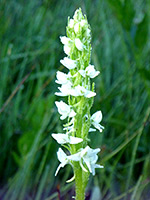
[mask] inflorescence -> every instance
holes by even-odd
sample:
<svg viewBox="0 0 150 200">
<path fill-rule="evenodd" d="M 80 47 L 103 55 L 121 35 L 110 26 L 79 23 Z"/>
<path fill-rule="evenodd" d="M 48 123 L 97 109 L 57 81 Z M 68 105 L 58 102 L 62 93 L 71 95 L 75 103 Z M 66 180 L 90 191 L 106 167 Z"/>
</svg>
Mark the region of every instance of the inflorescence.
<svg viewBox="0 0 150 200">
<path fill-rule="evenodd" d="M 67 118 L 67 123 L 65 124 L 63 129 L 65 133 L 53 133 L 52 136 L 55 140 L 70 152 L 66 154 L 60 147 L 57 153 L 58 159 L 60 163 L 56 171 L 55 175 L 57 175 L 58 171 L 67 164 L 69 164 L 74 168 L 76 162 L 78 162 L 81 168 L 84 172 L 91 173 L 95 176 L 95 168 L 100 168 L 104 167 L 96 163 L 98 159 L 97 153 L 101 150 L 99 148 L 93 149 L 88 146 L 88 132 L 94 132 L 97 128 L 101 133 L 104 128 L 100 123 L 102 119 L 102 112 L 98 111 L 91 116 L 90 111 L 93 104 L 93 99 L 96 94 L 94 90 L 94 83 L 91 84 L 91 79 L 95 78 L 100 72 L 95 70 L 94 65 L 90 65 L 91 51 L 91 30 L 86 17 L 82 15 L 81 9 L 77 9 L 72 19 L 68 18 L 68 25 L 66 29 L 67 36 L 61 36 L 60 39 L 64 47 L 64 51 L 67 56 L 60 60 L 61 64 L 69 70 L 68 74 L 58 71 L 56 75 L 57 78 L 56 83 L 60 85 L 59 92 L 56 92 L 55 95 L 63 97 L 67 96 L 68 100 L 67 104 L 61 100 L 60 102 L 56 101 L 55 103 L 61 116 L 60 117 L 61 120 L 66 120 Z M 94 128 L 90 128 L 92 124 Z"/>
</svg>

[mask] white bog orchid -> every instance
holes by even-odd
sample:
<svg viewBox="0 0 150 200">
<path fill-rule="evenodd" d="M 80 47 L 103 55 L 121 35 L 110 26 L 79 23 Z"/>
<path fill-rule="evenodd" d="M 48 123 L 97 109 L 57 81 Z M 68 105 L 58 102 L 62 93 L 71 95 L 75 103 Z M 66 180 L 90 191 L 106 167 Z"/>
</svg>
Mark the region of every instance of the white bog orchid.
<svg viewBox="0 0 150 200">
<path fill-rule="evenodd" d="M 90 78 L 94 78 L 99 75 L 100 72 L 95 70 L 94 65 L 90 65 L 84 70 L 79 70 L 79 72 L 84 78 L 86 75 L 89 76 Z"/>
<path fill-rule="evenodd" d="M 84 27 L 87 23 L 87 21 L 82 19 L 80 23 L 81 27 Z"/>
<path fill-rule="evenodd" d="M 61 91 L 59 92 L 55 92 L 55 95 L 60 96 L 69 96 L 71 93 L 72 89 L 71 85 L 72 87 L 72 85 L 68 83 L 69 84 L 65 84 L 60 87 L 57 88 Z"/>
<path fill-rule="evenodd" d="M 82 142 L 84 140 L 81 138 L 70 136 L 68 134 L 58 133 L 57 134 L 53 133 L 52 136 L 59 144 L 63 144 L 67 143 L 72 144 L 77 144 Z"/>
<path fill-rule="evenodd" d="M 88 98 L 90 98 L 96 95 L 96 93 L 86 89 L 85 87 L 79 85 L 77 86 L 71 90 L 71 95 L 74 96 L 84 96 Z"/>
<path fill-rule="evenodd" d="M 71 50 L 71 47 L 70 47 L 66 45 L 64 45 L 64 51 L 66 55 L 69 55 Z"/>
<path fill-rule="evenodd" d="M 89 23 L 88 25 L 87 17 L 83 15 L 80 8 L 75 11 L 73 19 L 68 18 L 68 24 L 66 30 L 66 36 L 61 36 L 60 39 L 63 45 L 64 51 L 67 56 L 60 60 L 60 63 L 69 70 L 69 73 L 64 73 L 57 70 L 56 76 L 57 80 L 54 82 L 60 84 L 58 88 L 59 92 L 56 92 L 55 95 L 63 97 L 67 96 L 68 104 L 62 101 L 55 101 L 61 120 L 66 119 L 66 123 L 62 125 L 65 133 L 53 133 L 51 134 L 54 139 L 65 148 L 67 149 L 67 154 L 60 148 L 58 149 L 57 156 L 60 163 L 56 171 L 55 176 L 58 174 L 59 170 L 67 164 L 69 164 L 73 167 L 74 175 L 68 182 L 75 180 L 76 199 L 84 199 L 85 194 L 86 184 L 84 184 L 88 182 L 89 174 L 95 175 L 95 168 L 103 168 L 103 166 L 96 164 L 98 157 L 99 148 L 95 149 L 90 148 L 87 144 L 89 141 L 88 132 L 93 132 L 98 129 L 101 133 L 104 128 L 100 123 L 102 119 L 102 115 L 101 111 L 98 111 L 91 116 L 90 111 L 93 102 L 93 98 L 96 94 L 95 92 L 93 83 L 91 83 L 91 79 L 96 77 L 100 72 L 95 69 L 93 65 L 90 64 L 92 47 L 91 46 L 91 31 Z M 83 171 L 88 172 L 86 175 Z M 93 127 L 89 128 L 91 124 Z"/>
<path fill-rule="evenodd" d="M 69 24 L 68 24 L 70 28 L 73 28 L 74 24 L 74 20 L 72 19 L 70 19 L 69 22 Z"/>
<path fill-rule="evenodd" d="M 97 153 L 101 151 L 100 150 L 99 148 L 95 149 L 93 149 L 88 146 L 86 146 L 86 148 L 82 150 L 80 155 L 84 162 L 87 166 L 91 174 L 92 173 L 94 177 L 95 173 L 95 168 L 103 168 L 103 166 L 96 164 L 96 163 L 98 159 Z M 87 171 L 83 165 L 81 161 L 80 160 L 80 164 L 83 170 L 87 172 Z"/>
<path fill-rule="evenodd" d="M 77 68 L 76 67 L 77 65 L 77 61 L 71 59 L 67 57 L 66 57 L 62 60 L 60 60 L 61 64 L 63 64 L 66 68 L 71 69 Z"/>
<path fill-rule="evenodd" d="M 57 71 L 56 75 L 57 79 L 55 82 L 58 84 L 67 84 L 71 85 L 72 84 L 70 80 L 71 76 L 70 73 L 66 74 L 62 72 L 58 71 Z"/>
<path fill-rule="evenodd" d="M 61 42 L 65 45 L 69 45 L 69 42 L 71 42 L 71 39 L 65 36 L 60 36 L 60 38 Z"/>
<path fill-rule="evenodd" d="M 79 30 L 80 26 L 80 23 L 76 23 L 74 26 L 74 29 L 75 33 L 78 33 L 80 29 Z"/>
<path fill-rule="evenodd" d="M 58 111 L 62 116 L 61 115 L 60 119 L 63 120 L 68 117 L 70 117 L 70 118 L 75 116 L 76 114 L 72 108 L 72 107 L 68 105 L 62 101 L 58 102 L 57 100 L 55 103 L 58 109 Z"/>
<path fill-rule="evenodd" d="M 95 169 L 98 168 L 102 168 L 104 167 L 96 163 L 98 159 L 97 153 L 101 150 L 99 148 L 95 149 L 93 149 L 88 146 L 84 147 L 86 148 L 80 150 L 78 153 L 67 156 L 61 148 L 60 147 L 57 153 L 58 160 L 62 163 L 58 166 L 58 167 L 56 171 L 55 176 L 56 176 L 61 167 L 63 167 L 67 164 L 71 164 L 71 161 L 79 161 L 81 168 L 86 172 L 88 172 L 84 166 L 83 167 L 83 163 L 85 163 L 89 170 L 89 172 L 95 175 Z"/>
<path fill-rule="evenodd" d="M 60 170 L 60 168 L 65 166 L 65 165 L 69 163 L 69 159 L 68 161 L 67 156 L 61 148 L 60 147 L 57 153 L 58 160 L 61 162 L 57 169 L 55 173 L 55 177 L 57 175 L 59 170 Z"/>
<path fill-rule="evenodd" d="M 74 26 L 74 30 L 76 34 L 79 32 L 80 32 L 80 26 L 81 28 L 84 27 L 86 24 L 87 26 L 87 24 L 86 20 L 81 20 L 81 21 L 75 24 Z"/>
<path fill-rule="evenodd" d="M 98 111 L 92 115 L 91 118 L 91 122 L 93 126 L 101 132 L 103 131 L 101 130 L 105 128 L 103 126 L 99 124 L 101 122 L 102 118 L 102 112 L 100 111 Z"/>
<path fill-rule="evenodd" d="M 55 176 L 57 175 L 59 170 L 60 170 L 60 168 L 65 166 L 67 164 L 71 164 L 72 166 L 71 161 L 80 161 L 80 158 L 79 153 L 74 154 L 69 156 L 68 157 L 60 147 L 57 153 L 58 160 L 61 162 L 56 171 Z"/>
<path fill-rule="evenodd" d="M 79 38 L 75 38 L 75 44 L 76 48 L 80 51 L 83 51 L 85 47 Z"/>
<path fill-rule="evenodd" d="M 60 36 L 60 39 L 61 41 L 64 45 L 64 51 L 68 56 L 70 53 L 72 41 L 71 39 L 65 36 Z"/>
</svg>

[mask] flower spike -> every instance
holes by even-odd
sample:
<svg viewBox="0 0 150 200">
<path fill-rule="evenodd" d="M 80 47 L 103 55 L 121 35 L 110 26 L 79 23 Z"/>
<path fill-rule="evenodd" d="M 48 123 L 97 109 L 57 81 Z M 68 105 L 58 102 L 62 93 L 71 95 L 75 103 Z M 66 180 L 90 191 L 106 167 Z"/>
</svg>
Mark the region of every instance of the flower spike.
<svg viewBox="0 0 150 200">
<path fill-rule="evenodd" d="M 66 36 L 60 36 L 60 40 L 63 45 L 64 53 L 67 55 L 59 61 L 70 72 L 66 73 L 59 71 L 56 72 L 56 76 L 57 80 L 55 82 L 60 85 L 58 88 L 59 91 L 54 94 L 61 97 L 65 97 L 68 99 L 67 103 L 60 101 L 55 101 L 56 106 L 60 115 L 60 119 L 68 121 L 63 125 L 63 129 L 66 133 L 53 133 L 52 136 L 57 142 L 67 149 L 67 154 L 60 148 L 58 149 L 57 156 L 60 163 L 56 171 L 55 176 L 58 174 L 59 170 L 65 166 L 65 165 L 70 164 L 74 172 L 73 178 L 71 178 L 68 182 L 75 180 L 76 184 L 76 199 L 84 199 L 84 195 L 86 186 L 90 173 L 94 176 L 97 168 L 103 168 L 103 166 L 97 164 L 98 156 L 99 151 L 100 153 L 100 148 L 93 149 L 88 146 L 89 141 L 88 135 L 91 132 L 95 132 L 97 128 L 101 133 L 104 128 L 100 123 L 102 119 L 102 111 L 97 111 L 91 117 L 90 110 L 93 103 L 94 96 L 96 96 L 95 88 L 94 87 L 94 83 L 91 83 L 91 79 L 96 77 L 101 73 L 95 69 L 94 65 L 90 64 L 91 58 L 91 29 L 89 24 L 85 15 L 83 15 L 80 8 L 76 10 L 72 19 L 68 18 L 68 24 L 66 30 Z M 92 124 L 95 128 L 90 128 Z M 83 198 L 79 198 L 81 194 Z"/>
</svg>

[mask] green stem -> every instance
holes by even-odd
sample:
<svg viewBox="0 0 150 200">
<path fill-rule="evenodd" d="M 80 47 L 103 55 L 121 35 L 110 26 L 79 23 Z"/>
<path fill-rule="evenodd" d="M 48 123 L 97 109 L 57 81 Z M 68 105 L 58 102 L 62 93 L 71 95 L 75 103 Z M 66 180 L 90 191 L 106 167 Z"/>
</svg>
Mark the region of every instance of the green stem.
<svg viewBox="0 0 150 200">
<path fill-rule="evenodd" d="M 74 199 L 79 200 L 85 200 L 85 191 L 88 181 L 90 173 L 88 172 L 83 171 L 82 168 L 81 168 L 79 163 L 75 162 L 74 161 L 74 166 L 75 182 L 75 186 L 76 198 Z"/>
<path fill-rule="evenodd" d="M 76 166 L 74 170 L 75 176 L 75 186 L 76 198 L 74 199 L 79 200 L 85 200 L 85 187 L 86 189 L 84 182 L 83 184 L 82 169 L 78 166 Z"/>
</svg>

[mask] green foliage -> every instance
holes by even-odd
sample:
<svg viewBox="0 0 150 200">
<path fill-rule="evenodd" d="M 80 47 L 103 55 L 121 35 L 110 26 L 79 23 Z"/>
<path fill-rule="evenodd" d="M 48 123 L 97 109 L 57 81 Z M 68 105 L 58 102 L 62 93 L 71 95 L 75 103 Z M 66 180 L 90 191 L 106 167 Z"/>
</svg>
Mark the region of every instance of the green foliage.
<svg viewBox="0 0 150 200">
<path fill-rule="evenodd" d="M 41 199 L 58 199 L 58 190 L 65 199 L 69 199 L 73 194 L 74 188 L 73 184 L 66 185 L 65 181 L 71 177 L 70 169 L 60 172 L 59 176 L 55 178 L 54 175 L 57 165 L 56 152 L 58 146 L 51 136 L 52 132 L 62 131 L 62 126 L 54 104 L 55 99 L 54 92 L 56 91 L 55 74 L 60 66 L 59 60 L 64 57 L 63 51 L 59 39 L 59 35 L 65 35 L 65 27 L 68 16 L 71 16 L 78 7 L 81 7 L 88 17 L 92 32 L 92 63 L 101 73 L 99 77 L 95 78 L 97 95 L 94 102 L 92 112 L 102 109 L 103 115 L 103 124 L 106 128 L 102 134 L 96 133 L 90 133 L 91 143 L 93 148 L 100 147 L 102 150 L 100 154 L 100 164 L 105 165 L 104 170 L 97 170 L 96 176 L 91 179 L 88 187 L 89 191 L 93 191 L 92 185 L 99 186 L 102 195 L 107 200 L 125 199 L 129 198 L 138 200 L 149 199 L 148 195 L 150 174 L 149 172 L 150 164 L 150 139 L 149 135 L 150 127 L 150 109 L 149 105 L 150 99 L 150 16 L 149 12 L 150 8 L 150 0 L 110 0 L 94 1 L 88 0 L 82 1 L 65 1 L 61 0 L 57 1 L 46 0 L 42 1 L 22 1 L 10 0 L 6 1 L 2 0 L 0 5 L 0 118 L 0 197 L 5 200 L 32 199 L 38 200 Z"/>
</svg>

